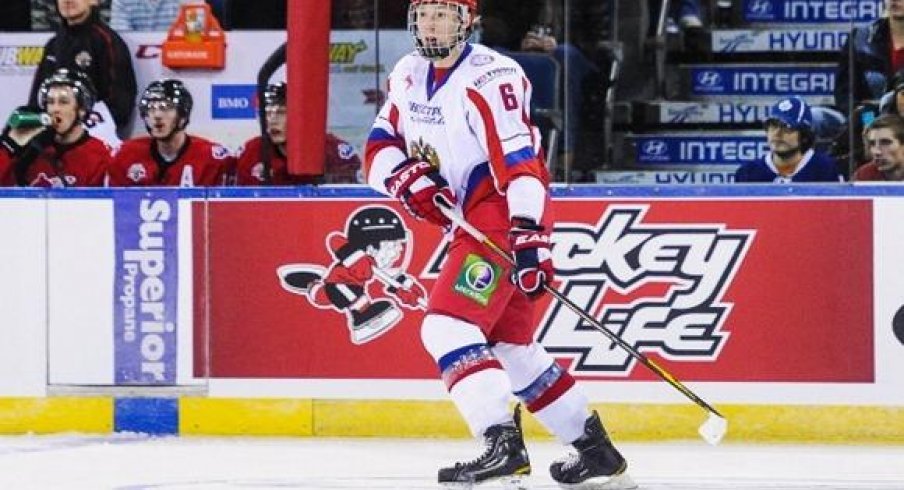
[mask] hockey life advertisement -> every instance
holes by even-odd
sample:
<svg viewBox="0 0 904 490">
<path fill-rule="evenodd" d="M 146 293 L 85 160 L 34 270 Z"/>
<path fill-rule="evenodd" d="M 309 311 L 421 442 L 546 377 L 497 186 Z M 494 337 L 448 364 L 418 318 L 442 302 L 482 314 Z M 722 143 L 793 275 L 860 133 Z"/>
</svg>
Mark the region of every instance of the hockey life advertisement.
<svg viewBox="0 0 904 490">
<path fill-rule="evenodd" d="M 615 200 L 562 198 L 552 201 L 557 220 L 552 244 L 557 274 L 555 287 L 644 354 L 661 361 L 682 381 L 867 382 L 874 381 L 871 202 L 857 199 L 817 200 Z M 377 379 L 437 379 L 437 367 L 421 345 L 419 329 L 430 289 L 443 268 L 447 243 L 437 227 L 412 219 L 392 200 L 327 199 L 303 200 L 216 200 L 209 202 L 207 228 L 195 209 L 195 244 L 209 237 L 208 275 L 196 274 L 195 290 L 209 289 L 207 308 L 195 306 L 195 372 L 216 378 Z M 556 356 L 561 365 L 581 379 L 649 381 L 655 376 L 557 302 L 545 295 L 536 301 L 536 339 Z M 456 284 L 480 308 L 507 273 L 477 258 L 459 267 Z M 204 345 L 204 315 L 209 314 L 209 345 Z"/>
</svg>

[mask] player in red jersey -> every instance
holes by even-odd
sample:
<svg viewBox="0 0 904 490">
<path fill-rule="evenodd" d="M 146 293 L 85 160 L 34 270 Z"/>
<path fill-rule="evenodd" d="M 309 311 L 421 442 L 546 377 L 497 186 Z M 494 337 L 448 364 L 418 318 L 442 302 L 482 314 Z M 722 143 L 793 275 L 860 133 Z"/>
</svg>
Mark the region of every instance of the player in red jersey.
<svg viewBox="0 0 904 490">
<path fill-rule="evenodd" d="M 234 165 L 234 158 L 227 148 L 198 136 L 190 135 L 186 132 L 193 104 L 192 96 L 181 80 L 165 79 L 151 82 L 145 90 L 139 102 L 139 110 L 149 135 L 125 141 L 114 157 L 109 182 L 111 186 L 177 186 L 184 187 L 225 185 Z"/>
<path fill-rule="evenodd" d="M 350 144 L 330 133 L 326 134 L 325 155 L 325 175 L 321 178 L 310 176 L 294 176 L 289 174 L 286 157 L 286 125 L 287 83 L 269 84 L 264 92 L 263 108 L 266 122 L 266 135 L 255 137 L 247 141 L 239 153 L 236 176 L 236 184 L 241 185 L 289 185 L 323 183 L 335 184 L 360 182 L 361 160 Z M 266 137 L 270 145 L 264 145 Z"/>
<path fill-rule="evenodd" d="M 46 127 L 29 130 L 8 128 L 3 133 L 0 148 L 0 185 L 14 185 L 43 187 L 103 186 L 110 161 L 110 150 L 102 141 L 89 135 L 83 123 L 90 114 L 95 98 L 94 88 L 87 76 L 80 72 L 61 68 L 43 81 L 38 90 L 38 106 L 48 117 Z"/>
</svg>

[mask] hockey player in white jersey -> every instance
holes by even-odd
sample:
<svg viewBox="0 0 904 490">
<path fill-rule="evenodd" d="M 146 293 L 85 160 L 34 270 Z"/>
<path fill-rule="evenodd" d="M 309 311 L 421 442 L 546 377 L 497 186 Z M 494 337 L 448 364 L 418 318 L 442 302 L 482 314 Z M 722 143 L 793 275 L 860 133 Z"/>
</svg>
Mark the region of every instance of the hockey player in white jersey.
<svg viewBox="0 0 904 490">
<path fill-rule="evenodd" d="M 535 340 L 534 298 L 553 277 L 550 237 L 553 227 L 548 190 L 549 178 L 538 132 L 530 119 L 531 86 L 517 62 L 481 45 L 467 42 L 476 18 L 477 0 L 412 0 L 407 21 L 417 49 L 400 60 L 389 77 L 388 100 L 377 117 L 367 143 L 365 169 L 369 186 L 398 199 L 413 216 L 450 229 L 452 225 L 437 207 L 433 198 L 441 195 L 494 242 L 510 244 L 516 265 L 511 267 L 460 230 L 455 230 L 448 257 L 432 291 L 421 331 L 422 344 L 437 363 L 447 389 L 473 434 L 484 439 L 486 451 L 476 459 L 439 469 L 439 483 L 465 487 L 497 478 L 516 485 L 532 471 L 520 428 L 520 412 L 510 413 L 508 403 L 512 392 L 536 418 L 562 442 L 573 446 L 578 452 L 550 466 L 551 476 L 564 487 L 579 485 L 583 488 L 633 488 L 625 460 L 612 444 L 596 412 L 592 412 L 573 378 Z"/>
</svg>

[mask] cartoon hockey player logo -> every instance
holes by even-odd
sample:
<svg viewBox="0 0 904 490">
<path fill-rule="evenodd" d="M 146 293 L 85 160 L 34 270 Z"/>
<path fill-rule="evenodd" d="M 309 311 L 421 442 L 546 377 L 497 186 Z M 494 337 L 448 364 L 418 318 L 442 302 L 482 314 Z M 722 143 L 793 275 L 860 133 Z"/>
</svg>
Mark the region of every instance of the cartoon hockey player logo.
<svg viewBox="0 0 904 490">
<path fill-rule="evenodd" d="M 292 293 L 304 296 L 315 308 L 335 310 L 346 316 L 351 342 L 357 345 L 367 343 L 386 333 L 404 317 L 401 308 L 412 310 L 426 310 L 426 288 L 406 271 L 410 261 L 412 246 L 410 231 L 405 227 L 403 219 L 391 208 L 371 205 L 359 208 L 348 218 L 344 232 L 334 231 L 326 237 L 325 244 L 334 261 L 327 267 L 316 264 L 289 264 L 279 267 L 277 271 L 282 287 Z"/>
</svg>

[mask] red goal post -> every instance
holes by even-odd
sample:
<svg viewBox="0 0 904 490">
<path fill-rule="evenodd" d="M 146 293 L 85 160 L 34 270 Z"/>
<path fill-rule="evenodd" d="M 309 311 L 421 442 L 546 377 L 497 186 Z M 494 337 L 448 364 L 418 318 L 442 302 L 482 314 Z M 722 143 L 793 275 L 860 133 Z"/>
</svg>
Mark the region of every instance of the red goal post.
<svg viewBox="0 0 904 490">
<path fill-rule="evenodd" d="M 288 109 L 287 131 L 290 136 L 287 141 L 289 173 L 297 175 L 323 175 L 324 165 L 329 79 L 329 43 L 331 15 L 331 0 L 287 0 L 287 59 Z"/>
</svg>

